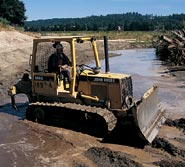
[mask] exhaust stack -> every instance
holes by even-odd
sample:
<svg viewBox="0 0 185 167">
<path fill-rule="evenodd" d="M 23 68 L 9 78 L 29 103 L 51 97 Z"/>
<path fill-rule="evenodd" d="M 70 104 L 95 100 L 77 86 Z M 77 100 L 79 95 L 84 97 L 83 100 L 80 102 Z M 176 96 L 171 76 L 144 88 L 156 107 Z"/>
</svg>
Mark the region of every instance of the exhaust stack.
<svg viewBox="0 0 185 167">
<path fill-rule="evenodd" d="M 105 72 L 108 73 L 110 72 L 109 64 L 109 60 L 108 49 L 108 40 L 107 36 L 104 36 L 104 47 L 105 61 Z"/>
</svg>

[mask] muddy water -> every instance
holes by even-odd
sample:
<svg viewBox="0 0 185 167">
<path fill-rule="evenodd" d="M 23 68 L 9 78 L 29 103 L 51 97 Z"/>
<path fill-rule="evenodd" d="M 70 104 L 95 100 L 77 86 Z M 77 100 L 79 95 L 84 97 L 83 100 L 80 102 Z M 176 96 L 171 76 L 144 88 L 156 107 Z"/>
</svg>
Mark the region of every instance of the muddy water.
<svg viewBox="0 0 185 167">
<path fill-rule="evenodd" d="M 26 97 L 22 95 L 17 98 L 18 102 L 19 111 L 14 111 L 11 107 L 8 101 L 6 105 L 0 107 L 0 166 L 40 166 L 76 166 L 70 164 L 84 164 L 80 161 L 90 163 L 88 159 L 82 156 L 73 162 L 68 163 L 70 161 L 79 155 L 88 148 L 101 145 L 98 140 L 77 132 L 68 131 L 64 129 L 31 123 L 24 120 L 24 113 L 25 109 L 28 104 Z M 181 80 L 177 82 L 175 77 L 172 77 L 168 74 L 163 72 L 166 71 L 165 66 L 161 65 L 161 62 L 156 60 L 155 55 L 155 49 L 141 49 L 137 50 L 130 50 L 118 51 L 121 56 L 110 58 L 110 66 L 111 72 L 122 73 L 127 73 L 132 75 L 134 92 L 134 98 L 140 98 L 146 90 L 156 83 L 159 87 L 159 96 L 161 101 L 171 118 L 178 118 L 183 117 L 184 108 L 185 90 L 182 88 L 184 84 Z M 103 60 L 101 65 L 104 65 Z"/>
</svg>

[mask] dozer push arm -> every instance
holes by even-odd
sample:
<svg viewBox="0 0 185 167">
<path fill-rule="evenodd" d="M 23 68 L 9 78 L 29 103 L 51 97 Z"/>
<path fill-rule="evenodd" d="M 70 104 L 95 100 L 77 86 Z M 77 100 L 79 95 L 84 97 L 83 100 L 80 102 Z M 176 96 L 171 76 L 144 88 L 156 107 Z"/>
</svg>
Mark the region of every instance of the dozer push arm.
<svg viewBox="0 0 185 167">
<path fill-rule="evenodd" d="M 27 95 L 29 101 L 31 101 L 31 99 L 30 95 L 32 91 L 32 86 L 31 86 L 32 84 L 30 79 L 29 78 L 29 74 L 25 73 L 20 81 L 19 81 L 14 85 L 9 88 L 8 93 L 8 94 L 11 98 L 12 107 L 17 110 L 18 110 L 18 108 L 15 102 L 15 95 L 18 94 L 22 93 Z"/>
<path fill-rule="evenodd" d="M 8 94 L 11 98 L 11 103 L 13 108 L 18 111 L 18 108 L 15 102 L 16 88 L 15 86 L 11 86 L 8 91 Z"/>
</svg>

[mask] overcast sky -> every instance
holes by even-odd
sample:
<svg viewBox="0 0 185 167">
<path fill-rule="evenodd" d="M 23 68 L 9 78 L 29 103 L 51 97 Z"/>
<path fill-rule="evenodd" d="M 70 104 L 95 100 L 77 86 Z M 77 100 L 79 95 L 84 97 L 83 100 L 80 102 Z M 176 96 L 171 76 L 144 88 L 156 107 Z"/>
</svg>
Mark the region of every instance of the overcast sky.
<svg viewBox="0 0 185 167">
<path fill-rule="evenodd" d="M 83 17 L 95 15 L 99 16 L 100 15 L 114 14 L 118 14 L 130 12 L 137 12 L 141 14 L 142 14 L 165 15 L 185 13 L 185 0 L 21 0 L 24 2 L 26 9 L 26 15 L 28 18 L 27 20 L 49 19 L 54 18 L 70 18 Z"/>
</svg>

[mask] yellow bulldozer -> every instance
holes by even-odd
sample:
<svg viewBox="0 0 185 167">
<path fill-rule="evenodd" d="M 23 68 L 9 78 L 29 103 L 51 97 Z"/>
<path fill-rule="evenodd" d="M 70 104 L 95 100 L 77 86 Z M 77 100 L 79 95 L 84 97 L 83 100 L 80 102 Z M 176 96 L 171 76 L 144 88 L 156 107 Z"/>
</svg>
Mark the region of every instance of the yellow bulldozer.
<svg viewBox="0 0 185 167">
<path fill-rule="evenodd" d="M 152 86 L 137 102 L 133 97 L 132 79 L 130 75 L 126 74 L 111 73 L 109 69 L 108 40 L 106 36 L 104 38 L 105 68 L 105 72 L 102 72 L 100 62 L 97 46 L 97 42 L 95 36 L 64 36 L 62 37 L 46 37 L 38 38 L 33 40 L 33 51 L 30 57 L 31 73 L 31 80 L 28 74 L 24 74 L 21 80 L 16 84 L 10 87 L 8 92 L 11 97 L 13 107 L 17 108 L 15 101 L 15 95 L 21 93 L 25 93 L 29 100 L 29 105 L 26 110 L 26 119 L 42 123 L 46 122 L 51 118 L 57 115 L 61 116 L 61 119 L 65 119 L 67 114 L 71 119 L 71 125 L 76 118 L 79 121 L 90 121 L 94 123 L 94 126 L 103 126 L 107 134 L 114 130 L 119 125 L 125 127 L 129 131 L 135 129 L 135 133 L 143 140 L 151 143 L 158 133 L 160 127 L 165 120 L 165 110 L 160 105 L 157 95 L 158 86 Z M 51 72 L 48 68 L 48 64 L 49 56 L 55 51 L 54 44 L 56 43 L 62 43 L 71 62 L 70 69 L 70 81 L 60 72 Z M 78 62 L 79 56 L 83 56 L 84 60 L 89 56 L 94 56 L 94 62 L 89 65 Z M 83 51 L 79 51 L 78 48 L 82 48 L 85 43 L 84 50 L 87 46 L 90 48 L 86 53 L 82 53 Z M 125 132 L 117 132 L 121 134 Z M 99 125 L 98 122 L 102 122 Z"/>
</svg>

